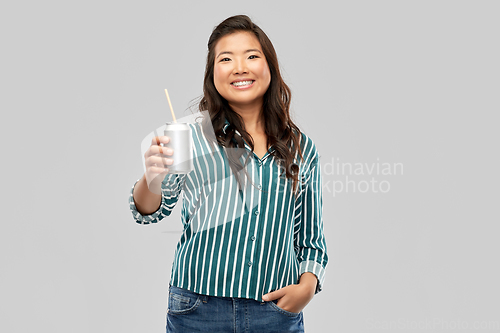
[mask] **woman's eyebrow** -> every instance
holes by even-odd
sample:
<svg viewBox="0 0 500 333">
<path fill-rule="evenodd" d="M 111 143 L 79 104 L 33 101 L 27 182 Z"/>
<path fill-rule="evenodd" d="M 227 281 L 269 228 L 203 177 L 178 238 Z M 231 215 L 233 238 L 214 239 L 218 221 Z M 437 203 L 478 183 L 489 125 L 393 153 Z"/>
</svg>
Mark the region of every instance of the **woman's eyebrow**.
<svg viewBox="0 0 500 333">
<path fill-rule="evenodd" d="M 256 52 L 263 53 L 260 50 L 256 49 L 249 49 L 244 52 L 245 53 L 252 52 Z M 233 52 L 227 51 L 222 51 L 216 58 L 220 57 L 223 54 L 233 54 Z"/>
</svg>

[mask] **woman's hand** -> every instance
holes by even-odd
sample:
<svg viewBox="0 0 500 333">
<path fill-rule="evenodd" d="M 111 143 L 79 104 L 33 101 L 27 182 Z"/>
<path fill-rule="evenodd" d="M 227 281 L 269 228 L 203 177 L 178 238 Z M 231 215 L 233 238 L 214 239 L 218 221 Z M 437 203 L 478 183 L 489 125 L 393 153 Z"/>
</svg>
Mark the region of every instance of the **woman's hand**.
<svg viewBox="0 0 500 333">
<path fill-rule="evenodd" d="M 153 193 L 157 194 L 161 194 L 161 184 L 169 170 L 167 166 L 173 164 L 173 159 L 167 157 L 173 155 L 173 149 L 162 147 L 161 144 L 167 144 L 171 139 L 167 136 L 154 136 L 151 145 L 144 155 L 145 159 L 145 164 L 146 170 L 145 175 L 149 190 Z"/>
<path fill-rule="evenodd" d="M 262 296 L 264 301 L 271 301 L 277 299 L 279 299 L 277 306 L 284 310 L 295 313 L 300 313 L 311 300 L 314 296 L 316 288 L 317 277 L 314 274 L 310 273 L 314 279 L 314 280 L 309 276 L 304 279 L 304 274 L 308 274 L 308 271 L 302 275 L 299 284 L 292 284 Z"/>
</svg>

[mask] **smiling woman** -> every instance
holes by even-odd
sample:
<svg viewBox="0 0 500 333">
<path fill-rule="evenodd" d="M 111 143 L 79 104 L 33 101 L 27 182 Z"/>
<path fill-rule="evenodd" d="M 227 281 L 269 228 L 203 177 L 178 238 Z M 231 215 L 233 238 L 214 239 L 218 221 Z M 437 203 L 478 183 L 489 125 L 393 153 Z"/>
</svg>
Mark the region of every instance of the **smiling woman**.
<svg viewBox="0 0 500 333">
<path fill-rule="evenodd" d="M 204 94 L 199 104 L 200 111 L 208 111 L 211 119 L 204 119 L 204 132 L 208 135 L 213 128 L 219 145 L 229 148 L 238 148 L 247 144 L 258 157 L 263 157 L 269 152 L 279 160 L 282 165 L 285 176 L 293 182 L 292 191 L 297 191 L 299 181 L 294 159 L 296 154 L 303 158 L 301 147 L 299 143 L 302 133 L 292 120 L 289 113 L 291 92 L 281 76 L 276 53 L 273 44 L 265 33 L 245 15 L 238 15 L 226 19 L 214 29 L 209 39 L 204 82 Z M 242 169 L 238 162 L 240 155 L 238 149 L 228 149 L 228 156 L 231 168 L 235 174 Z M 251 85 L 245 85 L 237 81 L 252 81 Z M 230 125 L 227 131 L 223 130 L 227 121 Z"/>
<path fill-rule="evenodd" d="M 214 83 L 218 92 L 227 102 L 230 108 L 243 118 L 244 128 L 248 133 L 253 144 L 253 151 L 259 157 L 263 157 L 270 147 L 265 132 L 265 119 L 262 110 L 264 95 L 268 89 L 271 79 L 269 67 L 258 40 L 252 32 L 241 31 L 224 36 L 217 43 L 215 49 L 217 56 L 214 61 Z"/>
<path fill-rule="evenodd" d="M 231 109 L 243 117 L 247 131 L 259 134 L 265 133 L 265 121 L 262 110 L 264 98 L 263 97 L 269 87 L 271 79 L 269 67 L 258 40 L 254 34 L 250 32 L 243 31 L 233 33 L 220 38 L 215 47 L 215 53 L 219 55 L 214 60 L 214 83 L 216 88 L 219 93 L 228 103 Z"/>
<path fill-rule="evenodd" d="M 214 29 L 209 39 L 203 94 L 198 106 L 203 115 L 201 123 L 190 124 L 194 144 L 195 168 L 188 174 L 170 174 L 162 159 L 167 158 L 167 164 L 171 164 L 176 152 L 162 151 L 159 142 L 168 143 L 170 138 L 164 136 L 155 138 L 145 156 L 147 172 L 161 171 L 161 191 L 149 191 L 145 175 L 133 186 L 130 195 L 130 207 L 136 222 L 143 224 L 156 223 L 169 216 L 183 192 L 182 221 L 184 229 L 176 249 L 169 286 L 169 302 L 167 314 L 167 332 L 304 332 L 303 309 L 322 288 L 328 258 L 322 218 L 322 191 L 319 153 L 312 139 L 300 131 L 290 118 L 290 90 L 281 77 L 274 47 L 264 32 L 246 16 L 238 15 L 225 20 Z"/>
</svg>

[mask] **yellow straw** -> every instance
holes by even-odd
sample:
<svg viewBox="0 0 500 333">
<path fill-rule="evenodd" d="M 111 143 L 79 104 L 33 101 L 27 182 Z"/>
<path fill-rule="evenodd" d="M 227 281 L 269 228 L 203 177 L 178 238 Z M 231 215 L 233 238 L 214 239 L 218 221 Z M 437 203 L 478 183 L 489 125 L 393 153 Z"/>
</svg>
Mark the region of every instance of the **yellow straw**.
<svg viewBox="0 0 500 333">
<path fill-rule="evenodd" d="M 169 105 L 173 118 L 173 119 L 176 124 L 176 119 L 172 106 L 169 96 L 167 89 L 165 89 L 165 93 L 168 100 Z"/>
</svg>

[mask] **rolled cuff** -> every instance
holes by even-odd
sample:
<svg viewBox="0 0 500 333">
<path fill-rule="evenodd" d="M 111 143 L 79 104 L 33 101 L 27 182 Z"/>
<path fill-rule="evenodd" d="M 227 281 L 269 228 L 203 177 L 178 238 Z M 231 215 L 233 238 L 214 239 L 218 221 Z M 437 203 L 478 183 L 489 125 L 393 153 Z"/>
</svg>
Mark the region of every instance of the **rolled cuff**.
<svg viewBox="0 0 500 333">
<path fill-rule="evenodd" d="M 315 294 L 319 293 L 322 290 L 323 286 L 326 269 L 320 264 L 318 262 L 309 260 L 304 260 L 306 261 L 302 261 L 299 265 L 299 278 L 303 273 L 308 272 L 310 272 L 314 274 L 318 280 L 317 286 L 316 287 Z"/>
<path fill-rule="evenodd" d="M 130 191 L 129 200 L 129 207 L 136 222 L 140 224 L 146 224 L 157 223 L 165 217 L 170 215 L 176 205 L 181 193 L 185 179 L 185 174 L 168 174 L 162 183 L 161 188 L 161 193 L 162 197 L 160 206 L 157 211 L 147 215 L 142 215 L 137 209 L 133 197 L 134 187 L 140 179 L 135 182 Z"/>
</svg>

